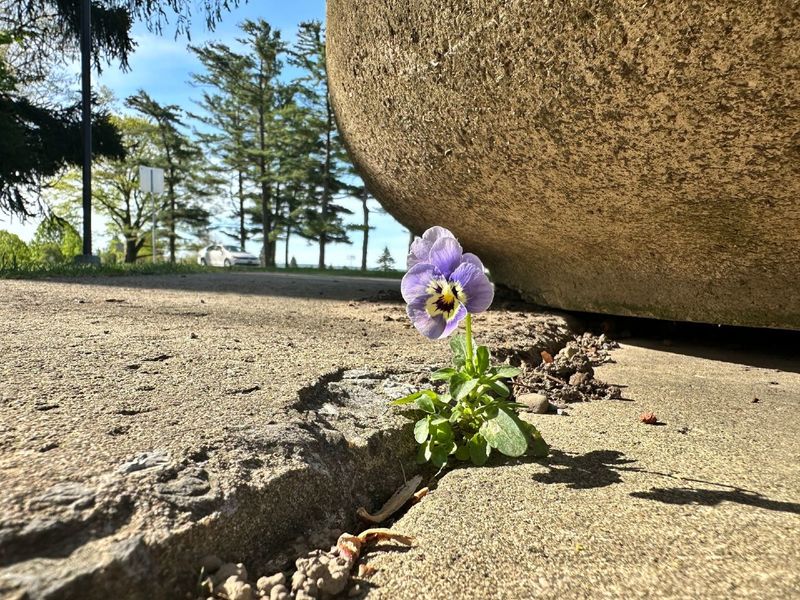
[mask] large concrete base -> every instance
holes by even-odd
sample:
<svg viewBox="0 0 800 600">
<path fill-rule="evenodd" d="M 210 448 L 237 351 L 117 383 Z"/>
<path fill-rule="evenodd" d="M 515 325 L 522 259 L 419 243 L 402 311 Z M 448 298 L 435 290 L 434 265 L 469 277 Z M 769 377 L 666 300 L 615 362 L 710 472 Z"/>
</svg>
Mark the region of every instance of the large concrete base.
<svg viewBox="0 0 800 600">
<path fill-rule="evenodd" d="M 496 277 L 540 304 L 571 309 L 682 320 L 800 329 L 800 71 L 800 18 L 797 3 L 774 0 L 713 3 L 669 1 L 566 2 L 401 0 L 389 3 L 370 0 L 330 0 L 328 4 L 328 52 L 331 92 L 337 119 L 351 154 L 374 194 L 393 215 L 417 233 L 436 223 L 451 228 L 469 250 L 480 254 Z"/>
</svg>

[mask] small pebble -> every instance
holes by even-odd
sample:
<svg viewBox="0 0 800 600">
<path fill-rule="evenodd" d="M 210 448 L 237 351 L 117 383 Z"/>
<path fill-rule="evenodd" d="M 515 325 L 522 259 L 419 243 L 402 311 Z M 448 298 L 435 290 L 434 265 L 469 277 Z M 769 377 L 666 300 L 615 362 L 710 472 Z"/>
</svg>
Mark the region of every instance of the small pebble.
<svg viewBox="0 0 800 600">
<path fill-rule="evenodd" d="M 360 594 L 361 590 L 359 584 L 355 584 L 348 592 L 348 597 L 354 597 Z"/>
<path fill-rule="evenodd" d="M 284 573 L 280 572 L 268 577 L 264 576 L 258 579 L 256 586 L 259 592 L 270 593 L 273 587 L 284 584 L 286 580 Z"/>
<path fill-rule="evenodd" d="M 247 583 L 239 579 L 236 575 L 232 575 L 221 585 L 214 589 L 216 594 L 224 593 L 229 600 L 253 600 L 253 594 L 252 587 Z"/>
<path fill-rule="evenodd" d="M 200 560 L 200 566 L 204 569 L 205 573 L 210 574 L 216 572 L 223 565 L 223 561 L 215 555 L 207 555 Z"/>
<path fill-rule="evenodd" d="M 550 405 L 548 399 L 544 394 L 536 393 L 526 393 L 517 397 L 516 401 L 526 406 L 528 411 L 538 414 L 546 414 L 550 409 Z"/>
<path fill-rule="evenodd" d="M 293 590 L 298 590 L 302 588 L 305 581 L 307 577 L 305 573 L 298 570 L 292 576 L 292 580 L 291 585 Z"/>
<path fill-rule="evenodd" d="M 270 600 L 285 600 L 289 597 L 288 590 L 284 584 L 280 584 L 273 587 L 270 593 Z"/>
<path fill-rule="evenodd" d="M 577 372 L 570 376 L 569 380 L 569 384 L 573 386 L 577 386 L 582 385 L 589 379 L 589 374 L 584 372 Z"/>
</svg>

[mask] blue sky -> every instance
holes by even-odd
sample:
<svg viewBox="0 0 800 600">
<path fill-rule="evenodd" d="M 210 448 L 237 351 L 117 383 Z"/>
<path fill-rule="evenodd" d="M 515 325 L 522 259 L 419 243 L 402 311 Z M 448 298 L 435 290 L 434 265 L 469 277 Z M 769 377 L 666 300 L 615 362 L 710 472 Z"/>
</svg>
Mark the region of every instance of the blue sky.
<svg viewBox="0 0 800 600">
<path fill-rule="evenodd" d="M 144 25 L 138 23 L 134 26 L 133 33 L 138 46 L 129 62 L 131 70 L 124 72 L 113 66 L 105 68 L 102 74 L 93 74 L 93 83 L 108 87 L 120 101 L 142 88 L 161 104 L 176 104 L 188 110 L 198 111 L 191 98 L 200 96 L 190 83 L 190 73 L 201 71 L 199 63 L 186 48 L 186 37 L 176 39 L 170 25 L 165 25 L 162 36 L 149 32 Z M 298 24 L 304 20 L 325 20 L 325 0 L 294 0 L 288 3 L 277 0 L 253 0 L 224 15 L 214 31 L 208 32 L 199 18 L 191 31 L 191 44 L 196 45 L 213 40 L 235 45 L 235 39 L 240 36 L 237 25 L 245 19 L 262 18 L 281 31 L 285 40 L 294 41 Z M 369 262 L 372 267 L 384 246 L 388 246 L 398 266 L 404 266 L 409 236 L 409 232 L 388 214 L 377 212 L 371 215 L 371 223 L 376 229 L 370 233 Z M 352 245 L 339 244 L 329 245 L 327 252 L 328 262 L 337 266 L 360 266 L 361 232 L 351 232 Z M 301 264 L 317 264 L 317 247 L 295 236 L 290 243 L 290 254 Z M 0 228 L 14 232 L 27 241 L 32 238 L 37 222 L 21 223 L 0 214 Z M 102 217 L 93 216 L 94 244 L 96 250 L 108 242 Z M 342 204 L 354 211 L 354 215 L 346 218 L 348 222 L 361 223 L 361 202 L 345 199 Z M 258 252 L 261 244 L 250 242 L 248 250 Z M 279 241 L 278 256 L 283 257 L 283 243 Z M 377 211 L 379 205 L 373 201 L 369 204 Z M 288 68 L 283 71 L 288 77 L 293 74 Z M 223 215 L 219 214 L 217 224 L 222 222 Z M 230 242 L 221 235 L 218 241 Z"/>
</svg>

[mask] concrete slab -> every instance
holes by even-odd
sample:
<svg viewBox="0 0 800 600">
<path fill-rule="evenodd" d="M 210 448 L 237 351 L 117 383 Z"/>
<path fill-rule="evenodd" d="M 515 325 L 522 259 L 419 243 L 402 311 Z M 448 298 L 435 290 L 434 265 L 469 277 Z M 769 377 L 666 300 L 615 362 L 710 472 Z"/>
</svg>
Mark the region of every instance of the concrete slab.
<svg viewBox="0 0 800 600">
<path fill-rule="evenodd" d="M 598 378 L 624 386 L 625 401 L 601 401 L 572 405 L 568 416 L 536 415 L 530 416 L 554 448 L 547 461 L 507 463 L 491 468 L 461 468 L 445 474 L 434 491 L 393 525 L 399 532 L 417 537 L 417 546 L 405 552 L 375 552 L 366 560 L 377 569 L 364 596 L 369 599 L 456 598 L 464 599 L 525 598 L 800 598 L 800 363 L 795 352 L 776 357 L 762 347 L 733 353 L 718 347 L 709 336 L 704 345 L 666 345 L 653 340 L 631 341 L 611 354 L 616 363 L 597 368 Z M 640 413 L 654 411 L 662 426 L 641 424 Z"/>
<path fill-rule="evenodd" d="M 448 361 L 447 344 L 428 342 L 411 329 L 399 298 L 399 281 L 236 272 L 178 277 L 89 278 L 72 281 L 1 281 L 0 293 L 0 598 L 176 598 L 193 589 L 201 556 L 211 553 L 248 565 L 252 573 L 267 573 L 261 565 L 298 535 L 352 526 L 355 506 L 385 499 L 402 480 L 402 464 L 409 470 L 414 449 L 403 420 L 387 409 L 387 401 L 417 383 L 428 367 Z M 492 347 L 516 353 L 560 346 L 569 334 L 564 318 L 500 309 L 480 316 L 475 327 Z"/>
</svg>

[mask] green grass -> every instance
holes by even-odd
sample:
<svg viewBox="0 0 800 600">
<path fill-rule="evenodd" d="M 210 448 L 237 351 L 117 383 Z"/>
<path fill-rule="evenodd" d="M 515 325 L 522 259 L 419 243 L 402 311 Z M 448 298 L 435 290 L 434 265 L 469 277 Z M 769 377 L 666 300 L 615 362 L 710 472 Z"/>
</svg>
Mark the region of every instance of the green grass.
<svg viewBox="0 0 800 600">
<path fill-rule="evenodd" d="M 156 263 L 143 262 L 132 264 L 107 264 L 98 266 L 68 263 L 48 265 L 31 265 L 14 268 L 0 267 L 0 279 L 24 279 L 57 278 L 158 275 L 183 275 L 187 274 L 231 271 L 242 272 L 263 272 L 290 273 L 329 276 L 364 276 L 391 279 L 401 279 L 404 273 L 400 271 L 369 271 L 365 273 L 355 269 L 273 268 L 264 269 L 253 267 L 216 268 L 187 263 Z"/>
<path fill-rule="evenodd" d="M 162 263 L 107 264 L 99 266 L 71 263 L 36 265 L 30 265 L 14 268 L 0 267 L 0 279 L 36 279 L 41 278 L 119 276 L 142 275 L 158 275 L 181 274 L 205 272 L 205 268 L 199 265 L 178 263 L 174 264 Z"/>
</svg>

